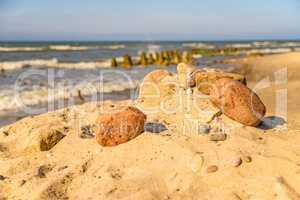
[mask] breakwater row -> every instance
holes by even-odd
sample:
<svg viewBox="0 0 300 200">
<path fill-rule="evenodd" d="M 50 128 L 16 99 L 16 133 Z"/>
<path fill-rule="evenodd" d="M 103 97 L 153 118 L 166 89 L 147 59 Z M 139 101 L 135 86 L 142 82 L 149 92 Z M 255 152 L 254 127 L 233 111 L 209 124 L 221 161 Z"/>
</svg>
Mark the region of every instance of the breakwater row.
<svg viewBox="0 0 300 200">
<path fill-rule="evenodd" d="M 111 60 L 111 66 L 114 67 L 122 67 L 126 69 L 129 69 L 134 66 L 146 66 L 151 65 L 164 66 L 175 65 L 181 62 L 187 63 L 188 64 L 193 62 L 193 57 L 191 53 L 192 52 L 185 51 L 181 52 L 177 50 L 172 50 L 168 51 L 164 51 L 152 53 L 147 53 L 143 52 L 137 57 L 132 57 L 127 54 L 123 56 L 121 60 L 114 57 Z"/>
</svg>

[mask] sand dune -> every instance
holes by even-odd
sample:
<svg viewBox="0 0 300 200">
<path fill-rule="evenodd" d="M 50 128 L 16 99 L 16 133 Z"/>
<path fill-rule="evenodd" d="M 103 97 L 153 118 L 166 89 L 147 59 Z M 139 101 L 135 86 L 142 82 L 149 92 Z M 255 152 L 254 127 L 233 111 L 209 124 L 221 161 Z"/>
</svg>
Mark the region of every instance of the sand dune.
<svg viewBox="0 0 300 200">
<path fill-rule="evenodd" d="M 207 135 L 200 135 L 193 133 L 184 136 L 173 124 L 168 124 L 168 129 L 158 134 L 147 132 L 128 142 L 118 146 L 109 148 L 100 147 L 89 133 L 93 131 L 93 125 L 97 116 L 104 110 L 114 109 L 119 106 L 135 104 L 135 102 L 125 101 L 119 102 L 89 103 L 34 117 L 29 117 L 21 120 L 0 130 L 0 199 L 179 199 L 267 199 L 300 199 L 300 153 L 299 93 L 299 81 L 300 53 L 290 53 L 261 57 L 252 57 L 233 62 L 242 66 L 239 71 L 245 73 L 249 84 L 253 88 L 257 87 L 257 83 L 269 76 L 267 88 L 256 90 L 267 107 L 267 118 L 274 126 L 256 128 L 243 126 L 237 123 L 231 122 L 234 128 L 228 133 L 228 137 L 225 141 L 217 142 L 210 141 Z M 276 116 L 276 91 L 288 88 L 287 104 L 288 108 L 288 127 L 276 126 L 284 116 Z M 163 115 L 149 115 L 149 120 L 163 123 L 170 120 L 173 116 Z M 279 71 L 286 66 L 288 71 L 288 83 L 284 82 L 284 76 L 278 79 L 274 79 L 274 71 Z M 237 159 L 241 159 L 242 163 L 238 167 L 233 166 Z M 210 169 L 214 166 L 214 174 Z"/>
</svg>

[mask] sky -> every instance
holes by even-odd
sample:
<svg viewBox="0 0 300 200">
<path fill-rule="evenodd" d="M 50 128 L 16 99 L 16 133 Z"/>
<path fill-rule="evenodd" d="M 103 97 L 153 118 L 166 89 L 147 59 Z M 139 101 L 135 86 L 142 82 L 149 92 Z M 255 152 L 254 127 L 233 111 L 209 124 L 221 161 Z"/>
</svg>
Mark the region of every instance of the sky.
<svg viewBox="0 0 300 200">
<path fill-rule="evenodd" d="M 264 39 L 300 39 L 300 0 L 177 0 L 65 0 L 0 0 L 0 40 L 143 40 L 147 41 L 162 40 L 241 40 Z"/>
</svg>

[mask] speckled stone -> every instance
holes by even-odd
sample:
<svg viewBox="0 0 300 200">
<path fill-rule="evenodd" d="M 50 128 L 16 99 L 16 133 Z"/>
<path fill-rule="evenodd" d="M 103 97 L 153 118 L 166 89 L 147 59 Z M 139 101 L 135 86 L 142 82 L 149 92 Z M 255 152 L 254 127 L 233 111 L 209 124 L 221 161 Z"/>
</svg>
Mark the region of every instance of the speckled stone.
<svg viewBox="0 0 300 200">
<path fill-rule="evenodd" d="M 262 118 L 265 114 L 266 110 L 265 106 L 257 95 L 246 86 L 238 81 L 227 78 L 223 78 L 216 81 L 212 88 L 210 92 L 210 99 L 224 114 L 232 119 L 241 123 L 248 126 L 256 126 L 260 124 Z"/>
<path fill-rule="evenodd" d="M 122 110 L 114 113 L 109 113 L 100 115 L 96 122 L 96 140 L 100 145 L 105 146 L 115 146 L 129 141 L 141 134 L 144 130 L 144 126 L 146 119 L 146 115 L 142 112 L 136 108 L 132 107 L 127 107 Z"/>
</svg>

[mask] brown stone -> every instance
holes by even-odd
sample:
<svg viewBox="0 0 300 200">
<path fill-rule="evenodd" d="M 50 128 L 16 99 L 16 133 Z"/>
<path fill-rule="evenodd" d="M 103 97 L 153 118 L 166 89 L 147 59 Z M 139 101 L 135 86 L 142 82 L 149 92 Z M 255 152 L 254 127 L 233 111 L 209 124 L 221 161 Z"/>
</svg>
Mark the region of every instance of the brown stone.
<svg viewBox="0 0 300 200">
<path fill-rule="evenodd" d="M 193 72 L 193 78 L 199 91 L 200 91 L 205 94 L 209 94 L 210 89 L 213 84 L 218 80 L 222 78 L 228 78 L 239 81 L 244 84 L 246 85 L 246 81 L 245 77 L 239 74 L 231 73 L 226 72 L 218 70 L 204 70 L 200 69 L 202 70 L 197 70 Z"/>
<path fill-rule="evenodd" d="M 227 137 L 227 135 L 222 133 L 213 133 L 209 135 L 210 142 L 211 141 L 225 141 Z"/>
<path fill-rule="evenodd" d="M 257 126 L 261 122 L 261 118 L 265 115 L 266 109 L 264 105 L 258 96 L 246 86 L 240 82 L 229 78 L 223 78 L 218 80 L 217 80 L 210 90 L 210 99 L 224 114 L 232 119 L 241 123 L 242 124 L 250 126 Z"/>
<path fill-rule="evenodd" d="M 212 166 L 208 166 L 206 170 L 208 174 L 209 173 L 213 173 L 217 171 L 218 171 L 218 167 L 215 165 L 210 165 Z"/>
<path fill-rule="evenodd" d="M 96 127 L 96 140 L 100 145 L 105 146 L 115 146 L 129 141 L 141 134 L 144 130 L 144 126 L 146 119 L 146 115 L 142 112 L 136 108 L 132 107 L 126 107 L 120 111 L 112 113 L 104 114 L 100 115 L 96 122 L 97 129 Z"/>
</svg>

